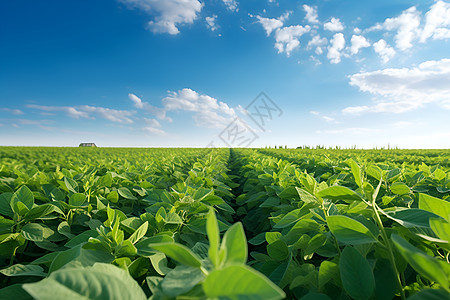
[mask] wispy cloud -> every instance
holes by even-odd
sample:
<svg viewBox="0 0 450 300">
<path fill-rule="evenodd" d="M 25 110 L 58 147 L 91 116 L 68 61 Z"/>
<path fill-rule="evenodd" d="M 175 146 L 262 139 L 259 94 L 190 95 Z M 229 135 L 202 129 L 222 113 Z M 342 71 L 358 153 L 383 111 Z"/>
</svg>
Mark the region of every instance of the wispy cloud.
<svg viewBox="0 0 450 300">
<path fill-rule="evenodd" d="M 41 105 L 29 104 L 25 106 L 32 109 L 48 112 L 60 112 L 64 113 L 70 117 L 75 119 L 84 118 L 89 119 L 93 119 L 97 116 L 108 120 L 113 122 L 129 124 L 133 123 L 133 121 L 130 117 L 136 113 L 133 111 L 112 109 L 108 108 L 85 105 L 70 107 L 72 106 L 47 106 Z"/>
<path fill-rule="evenodd" d="M 213 15 L 211 16 L 207 16 L 205 19 L 207 27 L 208 28 L 212 31 L 216 31 L 218 28 L 217 24 L 216 23 L 217 19 L 217 15 Z"/>
<path fill-rule="evenodd" d="M 391 46 L 387 44 L 387 43 L 384 39 L 380 39 L 380 40 L 374 43 L 373 46 L 374 50 L 381 58 L 384 64 L 385 63 L 386 63 L 395 56 L 396 52 Z"/>
<path fill-rule="evenodd" d="M 4 111 L 14 115 L 21 115 L 25 113 L 23 111 L 18 109 L 4 108 L 0 108 L 0 111 Z"/>
</svg>

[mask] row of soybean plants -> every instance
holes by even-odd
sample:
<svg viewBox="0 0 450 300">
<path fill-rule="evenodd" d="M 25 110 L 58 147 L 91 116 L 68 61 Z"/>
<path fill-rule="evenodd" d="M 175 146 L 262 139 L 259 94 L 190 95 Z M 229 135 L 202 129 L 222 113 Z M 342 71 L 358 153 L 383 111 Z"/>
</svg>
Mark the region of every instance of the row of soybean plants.
<svg viewBox="0 0 450 300">
<path fill-rule="evenodd" d="M 17 153 L 20 149 L 2 149 L 0 209 L 0 256 L 2 261 L 0 299 L 60 299 L 64 298 L 103 299 L 154 299 L 222 297 L 257 297 L 263 295 L 270 299 L 278 299 L 284 296 L 282 291 L 261 274 L 246 266 L 247 251 L 245 235 L 241 224 L 230 226 L 234 212 L 225 200 L 231 200 L 233 183 L 227 174 L 229 149 L 152 149 L 23 149 L 26 155 Z M 219 232 L 225 232 L 221 244 Z M 215 209 L 219 212 L 216 218 Z"/>
<path fill-rule="evenodd" d="M 449 298 L 450 204 L 448 200 L 449 190 L 438 192 L 438 187 L 448 187 L 449 171 L 437 167 L 397 168 L 375 163 L 358 163 L 352 159 L 337 161 L 316 159 L 316 169 L 309 162 L 302 167 L 285 160 L 262 154 L 255 150 L 235 149 L 236 163 L 240 165 L 242 193 L 236 199 L 245 226 L 249 232 L 251 248 L 252 266 L 264 274 L 286 291 L 289 298 L 319 299 L 392 299 L 396 298 L 425 299 Z"/>
</svg>

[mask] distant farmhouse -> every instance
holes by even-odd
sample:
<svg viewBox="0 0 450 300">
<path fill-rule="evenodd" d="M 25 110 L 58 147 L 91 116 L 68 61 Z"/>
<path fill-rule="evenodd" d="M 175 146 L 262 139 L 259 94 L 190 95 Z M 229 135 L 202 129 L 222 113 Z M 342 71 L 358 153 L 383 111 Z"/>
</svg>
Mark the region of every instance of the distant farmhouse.
<svg viewBox="0 0 450 300">
<path fill-rule="evenodd" d="M 79 147 L 97 147 L 95 143 L 80 143 Z"/>
</svg>

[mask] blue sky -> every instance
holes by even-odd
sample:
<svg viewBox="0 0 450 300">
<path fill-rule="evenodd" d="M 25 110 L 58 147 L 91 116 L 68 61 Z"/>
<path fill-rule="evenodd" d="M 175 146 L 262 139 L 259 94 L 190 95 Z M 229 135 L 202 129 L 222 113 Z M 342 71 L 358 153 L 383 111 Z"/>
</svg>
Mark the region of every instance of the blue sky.
<svg viewBox="0 0 450 300">
<path fill-rule="evenodd" d="M 211 0 L 158 0 L 34 1 L 17 0 L 0 2 L 0 145 L 24 145 L 75 146 L 82 142 L 94 142 L 101 146 L 179 147 L 230 146 L 286 146 L 315 145 L 373 148 L 390 145 L 405 148 L 450 148 L 450 1 L 405 1 L 401 0 L 353 1 Z"/>
</svg>

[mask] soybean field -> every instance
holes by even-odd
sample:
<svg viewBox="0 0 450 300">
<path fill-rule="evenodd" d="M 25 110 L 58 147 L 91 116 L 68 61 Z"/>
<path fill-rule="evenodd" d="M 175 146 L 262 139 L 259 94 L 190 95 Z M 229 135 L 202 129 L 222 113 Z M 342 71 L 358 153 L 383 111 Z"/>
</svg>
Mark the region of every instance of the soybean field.
<svg viewBox="0 0 450 300">
<path fill-rule="evenodd" d="M 207 148 L 82 148 L 0 147 L 0 299 L 155 299 L 389 299 L 450 299 L 450 150 L 367 150 Z"/>
</svg>

